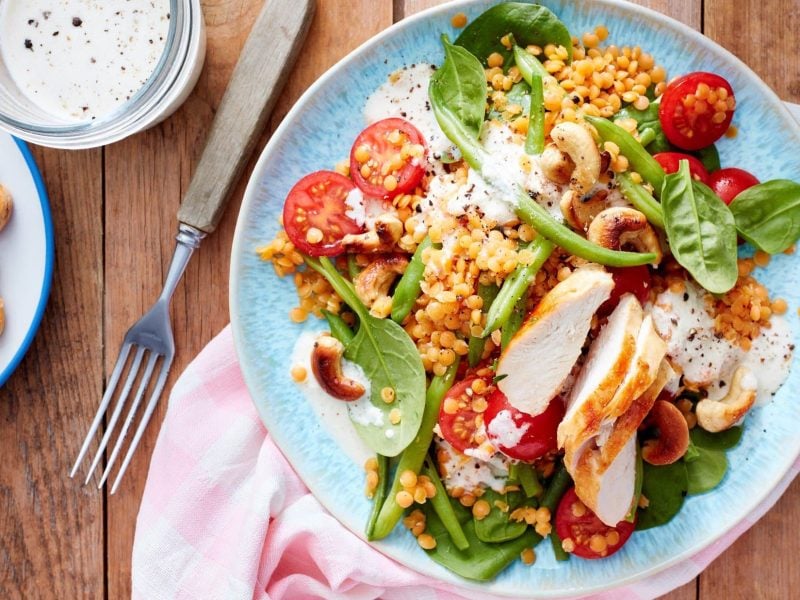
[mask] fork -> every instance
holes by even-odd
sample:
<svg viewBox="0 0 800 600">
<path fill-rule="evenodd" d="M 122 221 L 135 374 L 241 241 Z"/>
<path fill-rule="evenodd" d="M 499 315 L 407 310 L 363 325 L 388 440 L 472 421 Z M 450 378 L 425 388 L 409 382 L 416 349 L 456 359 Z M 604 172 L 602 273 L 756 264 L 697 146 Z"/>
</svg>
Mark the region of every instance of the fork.
<svg viewBox="0 0 800 600">
<path fill-rule="evenodd" d="M 158 374 L 133 437 L 118 471 L 110 493 L 116 492 L 162 393 L 175 355 L 174 339 L 169 314 L 170 300 L 194 251 L 206 235 L 213 232 L 222 215 L 229 195 L 242 172 L 286 80 L 285 73 L 295 63 L 314 12 L 314 0 L 268 0 L 258 16 L 246 41 L 216 115 L 203 153 L 178 213 L 179 227 L 176 246 L 161 294 L 150 310 L 128 330 L 98 409 L 69 476 L 75 476 L 115 396 L 117 400 L 86 476 L 84 484 L 90 481 L 102 458 L 133 389 L 136 391 L 98 484 L 98 490 L 105 484 L 122 449 L 128 433 L 151 383 L 159 361 Z M 126 367 L 130 363 L 120 394 L 116 393 Z"/>
</svg>

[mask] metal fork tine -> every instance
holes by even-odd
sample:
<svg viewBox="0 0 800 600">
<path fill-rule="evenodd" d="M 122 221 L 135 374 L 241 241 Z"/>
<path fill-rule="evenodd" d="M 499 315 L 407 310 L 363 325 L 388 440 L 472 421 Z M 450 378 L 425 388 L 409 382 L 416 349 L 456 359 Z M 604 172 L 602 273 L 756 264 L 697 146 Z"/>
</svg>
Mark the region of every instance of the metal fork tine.
<svg viewBox="0 0 800 600">
<path fill-rule="evenodd" d="M 130 351 L 132 344 L 126 342 L 121 350 L 102 400 L 75 462 L 69 475 L 71 479 L 73 478 L 86 454 L 97 430 L 112 398 Z"/>
<path fill-rule="evenodd" d="M 156 383 L 154 389 L 127 453 L 115 479 L 110 493 L 112 495 L 116 492 L 121 481 L 127 469 L 140 440 L 153 413 L 167 379 L 172 361 L 172 356 L 165 356 L 162 364 L 160 373 Z"/>
<path fill-rule="evenodd" d="M 126 436 L 144 394 L 150 382 L 154 369 L 156 363 L 160 355 L 151 351 L 145 371 L 135 396 L 122 427 L 118 435 L 117 440 L 98 485 L 98 489 L 102 488 L 110 472 L 121 449 Z"/>
<path fill-rule="evenodd" d="M 135 357 L 122 391 L 118 399 L 111 417 L 107 425 L 99 447 L 89 469 L 83 485 L 87 485 L 100 461 L 118 420 L 134 382 L 138 374 L 140 366 L 145 350 L 143 347 L 138 347 Z"/>
</svg>

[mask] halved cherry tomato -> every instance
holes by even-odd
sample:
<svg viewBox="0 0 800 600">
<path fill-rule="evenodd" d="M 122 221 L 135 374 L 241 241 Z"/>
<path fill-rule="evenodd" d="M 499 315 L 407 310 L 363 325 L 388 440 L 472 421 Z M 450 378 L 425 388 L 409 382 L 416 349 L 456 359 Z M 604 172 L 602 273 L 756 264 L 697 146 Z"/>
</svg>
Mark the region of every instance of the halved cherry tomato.
<svg viewBox="0 0 800 600">
<path fill-rule="evenodd" d="M 496 387 L 486 378 L 471 376 L 454 385 L 444 397 L 441 404 L 438 422 L 443 438 L 462 454 L 466 449 L 478 447 L 482 440 L 476 440 L 476 433 L 483 420 L 482 412 L 486 410 L 487 402 L 487 397 Z"/>
<path fill-rule="evenodd" d="M 614 527 L 610 527 L 602 522 L 593 512 L 580 501 L 573 487 L 568 490 L 559 503 L 556 514 L 556 530 L 563 543 L 574 544 L 574 548 L 571 553 L 582 558 L 589 559 L 605 558 L 615 553 L 628 541 L 636 525 L 623 520 Z"/>
<path fill-rule="evenodd" d="M 693 72 L 676 79 L 668 85 L 661 99 L 659 110 L 659 118 L 664 132 L 669 141 L 676 146 L 688 150 L 697 150 L 712 144 L 726 132 L 732 120 L 736 104 L 732 88 L 724 78 L 713 73 L 703 72 Z"/>
<path fill-rule="evenodd" d="M 728 205 L 735 197 L 744 190 L 760 183 L 758 179 L 750 173 L 742 169 L 736 168 L 725 168 L 717 171 L 712 174 L 708 183 L 709 187 Z"/>
<path fill-rule="evenodd" d="M 609 298 L 600 308 L 598 312 L 603 315 L 610 314 L 617 305 L 621 297 L 627 293 L 633 293 L 642 304 L 649 299 L 649 292 L 651 285 L 651 274 L 649 268 L 645 265 L 640 266 L 616 268 L 610 267 L 606 268 L 612 275 L 614 283 L 614 287 Z"/>
<path fill-rule="evenodd" d="M 695 179 L 707 184 L 709 179 L 709 174 L 700 160 L 693 156 L 687 154 L 676 152 L 663 152 L 652 155 L 668 175 L 678 171 L 680 160 L 688 160 L 691 176 Z"/>
<path fill-rule="evenodd" d="M 511 405 L 503 392 L 497 389 L 488 397 L 488 406 L 484 414 L 484 421 L 489 439 L 496 448 L 509 457 L 526 462 L 531 462 L 557 448 L 557 428 L 565 413 L 564 403 L 560 397 L 553 398 L 545 411 L 535 417 L 518 410 Z"/>
<path fill-rule="evenodd" d="M 348 207 L 345 202 L 347 196 L 355 187 L 350 179 L 338 173 L 330 171 L 317 171 L 302 178 L 290 191 L 285 202 L 283 212 L 283 224 L 290 241 L 302 252 L 311 256 L 332 256 L 342 253 L 341 240 L 347 234 L 358 234 L 364 229 L 346 214 Z"/>
<path fill-rule="evenodd" d="M 350 173 L 356 185 L 368 196 L 387 199 L 412 190 L 419 184 L 425 172 L 424 156 L 426 149 L 423 135 L 409 122 L 400 118 L 388 118 L 372 124 L 360 133 L 353 144 L 350 155 Z"/>
</svg>

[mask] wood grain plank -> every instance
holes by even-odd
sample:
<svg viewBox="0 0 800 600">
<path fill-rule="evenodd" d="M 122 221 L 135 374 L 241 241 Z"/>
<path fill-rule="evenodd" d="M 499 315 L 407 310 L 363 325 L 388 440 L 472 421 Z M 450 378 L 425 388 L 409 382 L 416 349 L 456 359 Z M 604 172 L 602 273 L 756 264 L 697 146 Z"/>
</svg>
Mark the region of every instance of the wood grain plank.
<svg viewBox="0 0 800 600">
<path fill-rule="evenodd" d="M 800 551 L 796 525 L 800 516 L 800 482 L 795 481 L 777 504 L 762 520 L 735 543 L 703 573 L 700 579 L 700 598 L 716 598 L 737 599 L 790 597 L 800 584 L 800 571 L 796 568 L 795 557 Z M 796 39 L 796 24 L 800 18 L 800 4 L 795 0 L 772 0 L 767 11 L 764 3 L 753 0 L 705 0 L 705 34 L 733 52 L 754 70 L 783 100 L 800 101 L 800 58 L 792 51 L 791 40 Z"/>
<path fill-rule="evenodd" d="M 96 409 L 102 386 L 102 161 L 101 150 L 74 152 L 34 149 L 48 189 L 56 231 L 56 265 L 50 301 L 36 339 L 17 371 L 0 391 L 0 593 L 1 598 L 101 598 L 103 594 L 103 497 L 94 490 L 66 477 Z"/>
<path fill-rule="evenodd" d="M 259 0 L 217 0 L 203 3 L 208 33 L 208 52 L 203 75 L 186 105 L 160 126 L 107 149 L 107 292 L 106 300 L 107 328 L 105 337 L 109 352 L 106 369 L 110 368 L 125 330 L 145 310 L 158 294 L 173 248 L 177 208 L 203 146 L 205 136 L 247 34 L 262 4 Z M 241 197 L 255 156 L 237 187 L 217 231 L 206 239 L 190 264 L 174 298 L 172 312 L 177 352 L 168 390 L 189 361 L 228 321 L 228 274 L 231 244 Z M 300 94 L 337 60 L 360 43 L 391 24 L 391 2 L 319 0 L 305 50 L 291 75 L 269 123 L 272 131 Z M 108 580 L 110 598 L 130 597 L 130 557 L 135 519 L 147 472 L 147 465 L 167 403 L 161 402 L 122 487 L 108 502 Z M 267 138 L 266 133 L 258 144 L 259 152 Z"/>
</svg>

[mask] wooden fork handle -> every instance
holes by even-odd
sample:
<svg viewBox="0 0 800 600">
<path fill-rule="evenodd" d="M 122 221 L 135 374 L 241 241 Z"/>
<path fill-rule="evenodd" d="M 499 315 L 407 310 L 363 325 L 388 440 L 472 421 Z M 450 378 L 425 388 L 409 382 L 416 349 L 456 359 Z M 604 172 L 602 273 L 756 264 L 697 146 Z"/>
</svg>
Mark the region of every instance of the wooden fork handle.
<svg viewBox="0 0 800 600">
<path fill-rule="evenodd" d="M 314 12 L 314 0 L 267 0 L 256 20 L 246 41 L 214 120 L 202 155 L 178 213 L 179 221 L 210 234 L 216 227 L 222 215 L 229 195 L 242 172 L 281 91 L 288 71 L 294 63 L 302 46 Z"/>
</svg>

